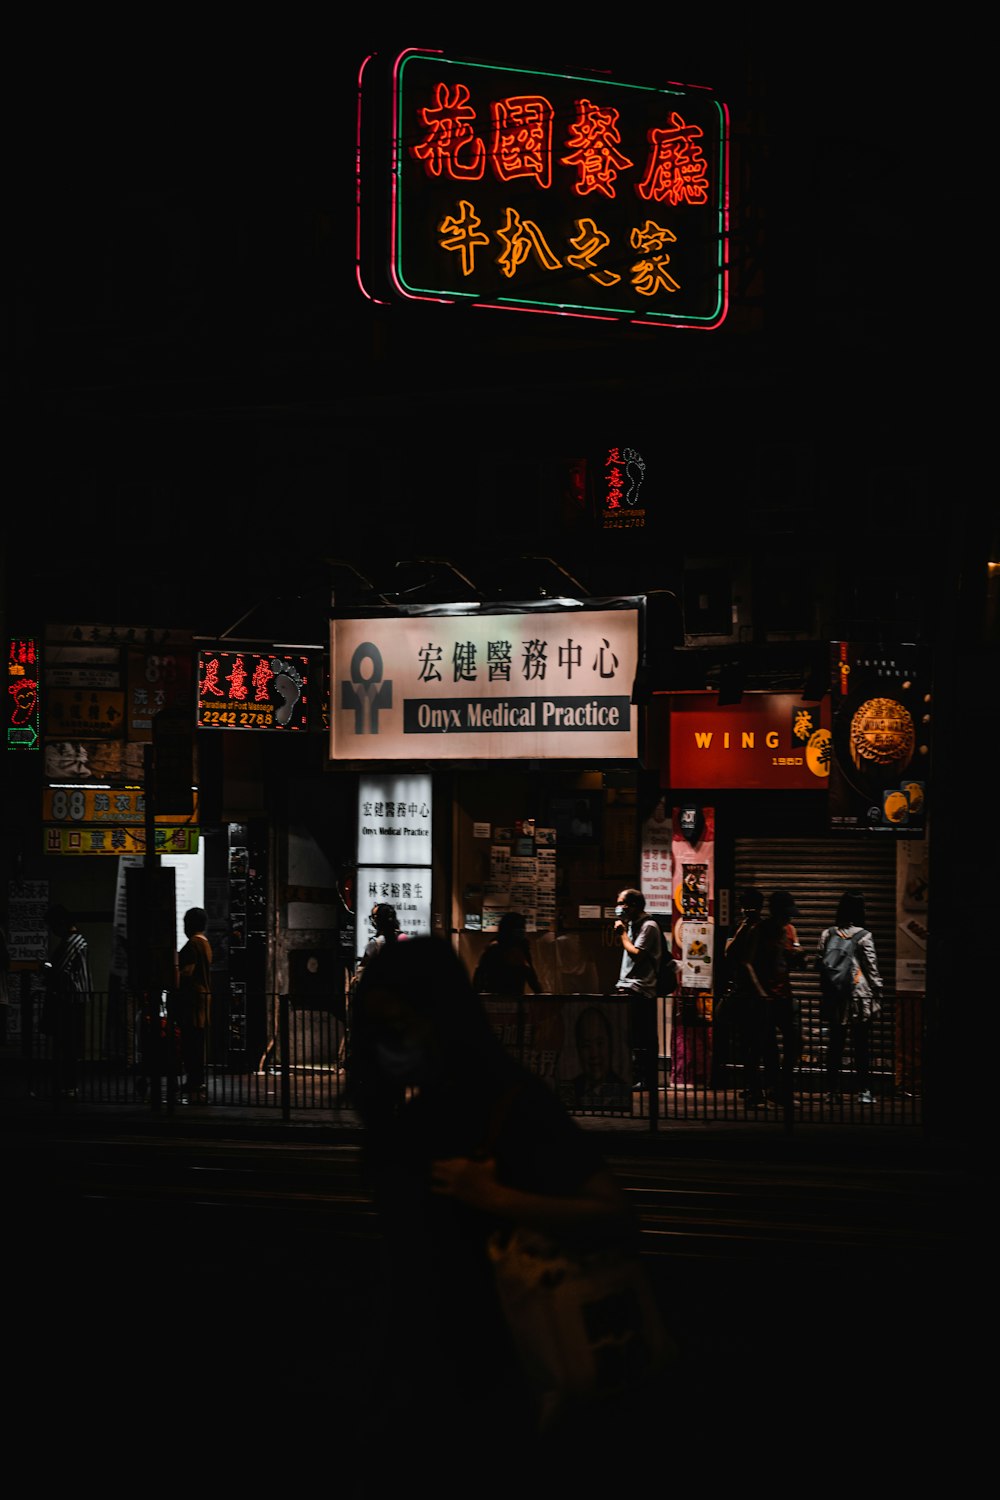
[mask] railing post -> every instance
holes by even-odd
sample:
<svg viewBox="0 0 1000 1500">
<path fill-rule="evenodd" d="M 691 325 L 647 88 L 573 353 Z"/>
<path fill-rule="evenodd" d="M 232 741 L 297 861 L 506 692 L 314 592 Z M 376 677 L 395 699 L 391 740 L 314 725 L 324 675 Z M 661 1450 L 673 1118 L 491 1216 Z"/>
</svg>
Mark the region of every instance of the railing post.
<svg viewBox="0 0 1000 1500">
<path fill-rule="evenodd" d="M 280 1094 L 282 1118 L 287 1122 L 291 1117 L 290 1031 L 290 996 L 285 994 L 279 997 Z"/>
</svg>

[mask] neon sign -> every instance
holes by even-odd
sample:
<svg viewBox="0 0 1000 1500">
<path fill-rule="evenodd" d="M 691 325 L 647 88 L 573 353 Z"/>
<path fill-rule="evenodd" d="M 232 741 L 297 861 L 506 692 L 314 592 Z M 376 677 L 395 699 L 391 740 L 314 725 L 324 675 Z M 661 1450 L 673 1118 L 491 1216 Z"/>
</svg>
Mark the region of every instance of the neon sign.
<svg viewBox="0 0 1000 1500">
<path fill-rule="evenodd" d="M 300 731 L 308 728 L 309 657 L 279 653 L 262 654 L 249 651 L 232 652 L 204 650 L 199 653 L 197 728 Z"/>
<path fill-rule="evenodd" d="M 8 750 L 38 750 L 40 746 L 40 645 L 34 638 L 8 638 L 8 679 L 6 705 L 6 744 Z"/>
<path fill-rule="evenodd" d="M 640 502 L 646 474 L 646 464 L 640 451 L 630 446 L 614 446 L 608 449 L 604 461 L 601 525 L 603 529 L 642 529 L 645 525 L 646 510 Z"/>
<path fill-rule="evenodd" d="M 721 325 L 727 313 L 728 110 L 708 89 L 672 84 L 648 88 L 603 77 L 540 72 L 409 49 L 389 63 L 373 58 L 362 72 L 359 120 L 359 281 L 366 294 L 630 321 L 649 326 L 712 329 Z M 390 152 L 379 152 L 379 108 L 389 113 Z"/>
</svg>

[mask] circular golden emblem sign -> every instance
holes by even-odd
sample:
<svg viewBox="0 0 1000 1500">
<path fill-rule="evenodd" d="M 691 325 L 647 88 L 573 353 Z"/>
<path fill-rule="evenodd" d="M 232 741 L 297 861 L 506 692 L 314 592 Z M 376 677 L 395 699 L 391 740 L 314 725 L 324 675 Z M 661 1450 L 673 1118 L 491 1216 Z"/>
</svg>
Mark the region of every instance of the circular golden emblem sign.
<svg viewBox="0 0 1000 1500">
<path fill-rule="evenodd" d="M 878 697 L 867 700 L 854 712 L 850 729 L 850 753 L 856 767 L 869 769 L 895 767 L 902 769 L 910 762 L 915 746 L 915 730 L 913 720 L 908 710 L 895 699 Z"/>
</svg>

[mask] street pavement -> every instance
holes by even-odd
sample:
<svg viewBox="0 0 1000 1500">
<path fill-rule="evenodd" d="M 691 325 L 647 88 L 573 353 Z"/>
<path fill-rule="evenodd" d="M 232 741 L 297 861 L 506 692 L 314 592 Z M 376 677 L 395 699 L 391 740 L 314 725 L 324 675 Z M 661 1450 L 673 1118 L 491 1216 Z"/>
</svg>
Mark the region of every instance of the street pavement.
<svg viewBox="0 0 1000 1500">
<path fill-rule="evenodd" d="M 129 1476 L 153 1482 L 161 1455 L 184 1488 L 277 1481 L 321 1459 L 331 1484 L 377 1470 L 377 1455 L 358 1451 L 365 1410 L 358 1370 L 379 1314 L 378 1226 L 360 1169 L 362 1130 L 350 1111 L 283 1118 L 273 1109 L 204 1106 L 94 1105 L 33 1099 L 8 1075 L 0 1094 L 8 1199 L 9 1293 L 19 1335 L 8 1345 L 17 1377 L 8 1411 L 10 1430 L 39 1437 L 37 1391 L 72 1376 L 71 1426 L 127 1455 Z M 864 1482 L 923 1483 L 939 1469 L 955 1485 L 969 1459 L 948 1435 L 978 1398 L 965 1329 L 991 1305 L 982 1257 L 990 1178 L 964 1144 L 908 1127 L 708 1123 L 584 1118 L 636 1207 L 646 1268 L 680 1352 L 669 1390 L 621 1446 L 622 1483 L 777 1484 L 794 1475 L 820 1490 Z M 57 1468 L 77 1465 L 61 1447 L 46 1454 Z M 197 1472 L 193 1487 L 182 1479 L 189 1460 Z"/>
</svg>

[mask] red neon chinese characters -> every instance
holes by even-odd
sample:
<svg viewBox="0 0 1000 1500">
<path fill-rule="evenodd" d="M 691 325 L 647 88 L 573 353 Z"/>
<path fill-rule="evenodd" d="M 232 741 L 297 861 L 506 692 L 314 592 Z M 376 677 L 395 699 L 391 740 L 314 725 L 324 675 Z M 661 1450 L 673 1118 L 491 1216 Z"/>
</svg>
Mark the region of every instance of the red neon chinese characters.
<svg viewBox="0 0 1000 1500">
<path fill-rule="evenodd" d="M 248 690 L 246 683 L 247 673 L 241 656 L 237 656 L 234 662 L 232 670 L 226 679 L 230 684 L 230 697 L 234 700 L 241 700 L 246 698 Z"/>
<path fill-rule="evenodd" d="M 513 277 L 532 249 L 540 263 L 547 271 L 561 268 L 561 263 L 551 250 L 537 225 L 532 220 L 523 220 L 514 208 L 507 207 L 505 226 L 496 232 L 506 247 L 497 260 L 502 272 L 508 279 Z"/>
<path fill-rule="evenodd" d="M 452 93 L 443 82 L 436 85 L 434 106 L 420 108 L 418 114 L 427 131 L 425 139 L 410 148 L 412 156 L 423 163 L 429 176 L 439 177 L 443 172 L 452 179 L 477 180 L 483 176 L 485 165 L 485 144 L 475 134 L 471 123 L 476 117 L 476 111 L 469 103 L 469 88 L 457 82 Z"/>
<path fill-rule="evenodd" d="M 643 253 L 644 258 L 631 267 L 633 286 L 640 295 L 651 296 L 661 289 L 672 293 L 681 289 L 678 282 L 665 270 L 670 260 L 669 254 L 664 253 L 664 246 L 668 243 L 676 243 L 676 235 L 648 219 L 642 229 L 632 229 L 630 241 L 633 248 Z"/>
<path fill-rule="evenodd" d="M 623 490 L 623 462 L 618 447 L 610 449 L 606 462 L 607 476 L 606 509 L 620 509 Z"/>
<path fill-rule="evenodd" d="M 707 165 L 697 140 L 704 134 L 700 127 L 686 124 L 678 113 L 671 112 L 671 128 L 660 130 L 652 127 L 647 134 L 651 149 L 645 180 L 636 186 L 636 192 L 645 200 L 666 201 L 675 206 L 681 203 L 704 204 L 708 202 Z"/>
<path fill-rule="evenodd" d="M 459 217 L 451 215 L 445 217 L 438 225 L 438 232 L 442 237 L 440 241 L 442 248 L 461 253 L 462 275 L 467 276 L 474 272 L 475 256 L 475 246 L 489 245 L 489 235 L 481 231 L 481 220 L 476 214 L 472 204 L 465 200 L 459 200 Z"/>
<path fill-rule="evenodd" d="M 592 280 L 600 285 L 609 287 L 621 280 L 620 274 L 607 270 L 593 270 L 594 258 L 610 244 L 609 236 L 598 229 L 593 219 L 585 218 L 575 220 L 577 234 L 568 242 L 575 247 L 577 253 L 568 255 L 567 262 L 576 268 L 586 272 Z"/>
<path fill-rule="evenodd" d="M 570 154 L 561 158 L 561 164 L 577 167 L 578 177 L 573 190 L 581 196 L 596 190 L 609 198 L 615 198 L 614 182 L 620 171 L 632 166 L 633 162 L 616 149 L 621 140 L 617 125 L 619 111 L 612 108 L 602 108 L 585 99 L 577 100 L 577 118 L 571 126 L 567 144 L 571 149 Z"/>
<path fill-rule="evenodd" d="M 493 126 L 490 159 L 496 176 L 504 182 L 516 177 L 535 177 L 540 187 L 547 189 L 551 184 L 552 153 L 551 148 L 553 109 L 549 101 L 542 96 L 515 96 L 491 102 Z"/>
<path fill-rule="evenodd" d="M 200 696 L 204 697 L 208 693 L 221 697 L 225 696 L 219 684 L 220 663 L 216 657 L 206 662 L 204 679 L 200 691 Z"/>
<path fill-rule="evenodd" d="M 275 675 L 265 660 L 259 658 L 252 677 L 252 683 L 255 690 L 255 702 L 268 702 L 268 684 Z"/>
</svg>

